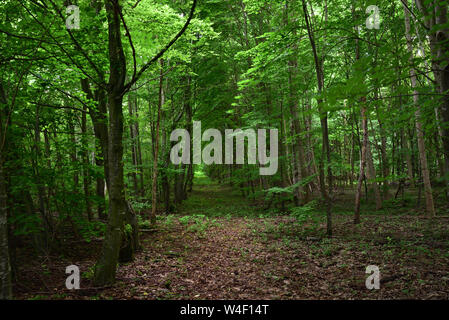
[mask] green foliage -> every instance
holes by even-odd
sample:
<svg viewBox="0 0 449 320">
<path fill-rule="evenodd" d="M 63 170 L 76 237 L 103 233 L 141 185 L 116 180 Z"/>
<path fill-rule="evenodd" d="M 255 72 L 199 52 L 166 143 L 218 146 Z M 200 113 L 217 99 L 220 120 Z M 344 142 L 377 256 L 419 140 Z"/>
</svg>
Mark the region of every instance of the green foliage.
<svg viewBox="0 0 449 320">
<path fill-rule="evenodd" d="M 18 236 L 22 235 L 26 235 L 35 234 L 43 231 L 41 220 L 37 215 L 29 215 L 25 213 L 18 213 L 9 219 L 9 223 L 15 226 L 14 231 L 14 235 Z"/>
<path fill-rule="evenodd" d="M 83 272 L 82 272 L 81 276 L 86 279 L 93 279 L 95 271 L 95 268 L 93 267 L 89 267 L 87 271 Z"/>
<path fill-rule="evenodd" d="M 79 228 L 80 234 L 86 242 L 90 242 L 93 238 L 99 238 L 104 236 L 106 229 L 106 225 L 104 222 L 100 221 L 93 221 L 89 222 L 88 220 L 82 219 L 77 224 Z"/>
<path fill-rule="evenodd" d="M 139 228 L 144 229 L 149 229 L 151 226 L 150 221 L 148 219 L 142 218 L 142 216 L 141 215 L 137 215 L 137 217 Z"/>
<path fill-rule="evenodd" d="M 124 230 L 125 234 L 130 235 L 132 232 L 132 226 L 129 224 L 125 224 Z"/>
<path fill-rule="evenodd" d="M 142 211 L 151 209 L 151 205 L 150 201 L 144 201 L 130 200 L 129 202 L 132 207 L 136 212 L 140 212 Z"/>
<path fill-rule="evenodd" d="M 300 225 L 305 227 L 304 232 L 315 232 L 318 227 L 322 217 L 321 213 L 317 207 L 318 204 L 317 201 L 312 201 L 301 207 L 295 207 L 291 209 L 290 215 L 295 218 L 296 223 Z"/>
<path fill-rule="evenodd" d="M 187 231 L 190 232 L 196 233 L 199 237 L 204 237 L 206 230 L 212 226 L 218 226 L 217 220 L 215 219 L 210 219 L 206 216 L 201 214 L 196 214 L 192 215 L 184 216 L 178 219 L 178 220 L 182 225 L 187 226 Z"/>
</svg>

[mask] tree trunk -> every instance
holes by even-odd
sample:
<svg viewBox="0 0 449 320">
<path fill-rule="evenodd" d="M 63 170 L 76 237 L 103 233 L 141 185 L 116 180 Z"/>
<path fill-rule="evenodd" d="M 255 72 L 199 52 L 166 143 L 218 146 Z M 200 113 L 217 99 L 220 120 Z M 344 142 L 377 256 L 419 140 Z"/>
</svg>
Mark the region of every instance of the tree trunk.
<svg viewBox="0 0 449 320">
<path fill-rule="evenodd" d="M 327 111 L 322 111 L 322 99 L 317 99 L 317 102 L 320 115 L 320 119 L 322 134 L 322 154 L 319 167 L 320 186 L 322 197 L 326 201 L 327 231 L 327 236 L 332 236 L 332 218 L 331 214 L 332 206 L 333 177 L 332 175 L 331 158 L 328 127 L 328 116 Z M 314 58 L 316 75 L 317 77 L 318 95 L 320 95 L 324 88 L 324 77 L 323 62 L 318 56 L 313 31 L 309 21 L 309 17 L 307 7 L 305 0 L 302 0 L 302 5 L 306 24 L 310 43 L 311 45 Z M 328 190 L 326 190 L 324 168 L 324 159 L 327 159 L 327 170 Z M 325 18 L 327 23 L 327 2 L 326 0 L 325 13 Z"/>
<path fill-rule="evenodd" d="M 92 210 L 90 200 L 90 181 L 89 166 L 88 149 L 87 128 L 87 124 L 86 113 L 87 109 L 84 105 L 82 116 L 81 132 L 82 134 L 82 143 L 83 177 L 83 184 L 85 201 L 87 216 L 89 221 L 93 220 L 92 219 Z"/>
<path fill-rule="evenodd" d="M 99 200 L 97 211 L 99 219 L 106 220 L 105 205 L 105 179 L 108 180 L 109 171 L 108 168 L 108 142 L 107 107 L 106 95 L 104 89 L 99 87 L 96 91 L 94 96 L 90 88 L 90 85 L 88 79 L 81 79 L 81 87 L 87 98 L 96 102 L 96 108 L 89 108 L 89 113 L 93 126 L 95 138 L 95 162 L 96 166 L 103 169 L 104 177 L 98 176 L 96 180 L 96 194 Z"/>
<path fill-rule="evenodd" d="M 382 199 L 380 193 L 379 187 L 376 180 L 376 173 L 373 161 L 373 158 L 369 141 L 368 142 L 366 146 L 366 150 L 367 169 L 367 178 L 371 181 L 371 185 L 375 196 L 376 206 L 376 210 L 380 210 L 382 207 Z"/>
<path fill-rule="evenodd" d="M 2 83 L 0 81 L 0 300 L 8 299 L 12 299 L 11 270 L 8 240 L 8 226 L 7 222 L 8 216 L 6 184 L 6 178 L 4 168 L 6 146 L 7 141 L 5 137 L 7 125 L 7 115 L 9 114 L 6 96 Z"/>
<path fill-rule="evenodd" d="M 135 122 L 137 121 L 134 117 L 134 104 L 135 102 L 134 93 L 128 93 L 128 110 L 131 118 L 129 126 L 130 132 L 131 147 L 132 159 L 133 170 L 130 174 L 133 180 L 134 196 L 138 197 L 139 193 L 139 188 L 137 176 L 138 165 L 137 154 L 138 153 L 136 139 L 137 135 L 135 131 Z"/>
<path fill-rule="evenodd" d="M 363 139 L 361 151 L 360 169 L 359 174 L 356 192 L 355 201 L 355 210 L 354 223 L 359 225 L 360 221 L 360 208 L 361 192 L 363 180 L 365 174 L 366 160 L 368 140 L 367 119 L 366 112 L 365 99 L 363 99 L 361 109 L 361 117 L 362 125 Z"/>
<path fill-rule="evenodd" d="M 412 87 L 414 91 L 413 94 L 413 100 L 416 108 L 415 115 L 417 137 L 418 143 L 419 157 L 420 161 L 425 193 L 426 201 L 426 211 L 428 216 L 431 217 L 435 216 L 435 212 L 431 185 L 426 152 L 424 138 L 424 133 L 422 128 L 421 117 L 421 108 L 419 104 L 419 97 L 418 93 L 416 89 L 416 85 L 417 79 L 415 70 L 412 66 L 410 69 L 410 74 Z M 407 48 L 410 55 L 410 62 L 413 66 L 413 51 L 410 30 L 410 14 L 405 4 L 403 4 L 405 17 L 405 30 L 407 42 Z"/>
<path fill-rule="evenodd" d="M 151 225 L 156 223 L 157 201 L 157 186 L 158 168 L 159 146 L 159 135 L 161 116 L 161 111 L 162 107 L 165 102 L 164 90 L 163 85 L 164 80 L 163 75 L 164 64 L 164 60 L 160 58 L 160 63 L 161 67 L 160 71 L 159 92 L 159 98 L 155 132 L 155 146 L 153 164 L 152 190 L 152 208 L 150 218 Z"/>
<path fill-rule="evenodd" d="M 390 170 L 389 167 L 389 163 L 387 153 L 387 138 L 383 122 L 381 119 L 381 116 L 378 108 L 376 105 L 376 110 L 377 118 L 379 126 L 380 134 L 381 145 L 380 149 L 381 149 L 382 171 L 382 175 L 384 180 L 383 183 L 383 196 L 385 200 L 389 198 L 390 197 L 389 190 L 389 174 Z"/>
<path fill-rule="evenodd" d="M 433 1 L 429 4 L 422 0 L 416 0 L 417 7 L 424 16 L 424 25 L 429 29 L 429 39 L 432 58 L 432 68 L 437 84 L 437 90 L 443 97 L 440 102 L 438 107 L 443 123 L 449 123 L 449 42 L 448 13 L 448 6 L 447 2 L 438 0 Z M 446 172 L 445 179 L 446 187 L 449 188 L 449 126 L 442 126 L 442 133 L 443 151 L 445 159 L 445 166 Z M 449 190 L 446 195 L 449 196 Z"/>
<path fill-rule="evenodd" d="M 136 120 L 136 121 L 134 125 L 136 144 L 137 161 L 139 181 L 140 181 L 139 193 L 141 197 L 145 197 L 145 188 L 144 181 L 143 168 L 142 155 L 141 142 L 139 124 L 138 118 L 139 120 L 138 103 L 138 98 L 136 94 L 134 104 L 135 109 L 134 112 Z"/>
<path fill-rule="evenodd" d="M 118 0 L 111 0 L 105 2 L 108 21 L 108 34 L 110 73 L 108 87 L 109 125 L 108 140 L 108 164 L 109 175 L 108 179 L 109 207 L 108 223 L 105 235 L 102 254 L 95 267 L 94 284 L 100 286 L 109 284 L 114 282 L 121 243 L 126 209 L 124 190 L 123 163 L 123 147 L 122 143 L 123 133 L 123 118 L 122 105 L 126 72 L 126 62 L 121 40 L 120 19 L 120 12 L 121 8 Z"/>
<path fill-rule="evenodd" d="M 297 44 L 292 44 L 292 54 L 288 61 L 289 102 L 288 103 L 290 112 L 292 116 L 292 134 L 294 137 L 292 144 L 293 154 L 293 184 L 299 184 L 295 189 L 295 196 L 299 201 L 300 206 L 310 202 L 310 189 L 308 184 L 305 185 L 301 182 L 308 177 L 305 161 L 305 156 L 303 144 L 303 139 L 300 135 L 301 132 L 300 121 L 298 113 L 298 98 L 297 94 L 298 90 L 296 83 L 297 70 L 298 66 L 297 57 Z M 289 19 L 288 1 L 286 2 L 285 23 L 287 26 Z M 295 29 L 292 34 L 296 35 Z"/>
</svg>

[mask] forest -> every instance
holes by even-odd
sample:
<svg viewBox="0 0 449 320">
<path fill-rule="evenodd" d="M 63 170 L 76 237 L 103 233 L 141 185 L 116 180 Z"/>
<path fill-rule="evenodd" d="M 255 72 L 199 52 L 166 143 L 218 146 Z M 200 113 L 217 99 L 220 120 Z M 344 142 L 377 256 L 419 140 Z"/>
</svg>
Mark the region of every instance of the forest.
<svg viewBox="0 0 449 320">
<path fill-rule="evenodd" d="M 449 41 L 448 0 L 0 0 L 0 300 L 182 300 L 449 299 Z"/>
</svg>

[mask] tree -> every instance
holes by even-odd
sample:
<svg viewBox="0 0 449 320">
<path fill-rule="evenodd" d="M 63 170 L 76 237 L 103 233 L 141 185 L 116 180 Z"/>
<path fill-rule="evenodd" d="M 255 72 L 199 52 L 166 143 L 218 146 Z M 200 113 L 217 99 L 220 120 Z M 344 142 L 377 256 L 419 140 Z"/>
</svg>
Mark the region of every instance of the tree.
<svg viewBox="0 0 449 320">
<path fill-rule="evenodd" d="M 419 95 L 416 89 L 417 83 L 416 70 L 411 66 L 410 71 L 411 84 L 413 91 L 413 100 L 416 108 L 415 115 L 417 139 L 418 141 L 419 156 L 423 178 L 426 201 L 426 210 L 429 217 L 435 216 L 435 211 L 429 172 L 428 167 L 426 151 L 425 147 L 423 127 L 421 121 L 421 112 L 419 104 Z M 410 59 L 412 65 L 413 63 L 413 50 L 410 29 L 410 14 L 406 5 L 404 2 L 405 28 L 405 33 L 407 40 L 407 47 L 410 54 Z"/>
</svg>

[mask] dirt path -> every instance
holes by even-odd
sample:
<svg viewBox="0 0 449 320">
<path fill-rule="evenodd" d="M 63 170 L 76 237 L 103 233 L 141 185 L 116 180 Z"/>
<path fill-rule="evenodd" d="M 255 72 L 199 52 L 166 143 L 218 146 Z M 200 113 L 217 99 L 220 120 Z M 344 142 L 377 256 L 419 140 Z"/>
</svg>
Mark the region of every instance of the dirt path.
<svg viewBox="0 0 449 320">
<path fill-rule="evenodd" d="M 92 268 L 100 246 L 92 243 L 90 254 L 86 254 L 86 246 L 73 247 L 71 258 L 53 258 L 45 264 L 48 274 L 28 277 L 24 282 L 30 285 L 19 298 L 96 299 L 361 299 L 414 298 L 430 299 L 434 298 L 447 299 L 449 279 L 449 222 L 447 218 L 441 219 L 441 224 L 430 223 L 418 216 L 377 216 L 363 217 L 362 225 L 356 228 L 352 225 L 350 216 L 344 215 L 335 216 L 335 237 L 330 239 L 320 236 L 325 226 L 321 220 L 305 221 L 299 225 L 291 216 L 258 216 L 266 213 L 230 188 L 216 185 L 198 185 L 179 213 L 159 220 L 157 232 L 143 232 L 142 239 L 143 250 L 138 253 L 134 262 L 119 266 L 116 285 L 102 290 L 84 289 L 91 286 Z M 79 265 L 83 275 L 81 283 L 82 289 L 75 292 L 65 290 L 65 266 L 73 263 Z M 365 267 L 372 264 L 378 265 L 381 271 L 381 290 L 367 290 L 365 286 Z M 42 264 L 34 266 L 33 275 L 42 272 Z"/>
<path fill-rule="evenodd" d="M 122 268 L 119 273 L 119 278 L 123 278 L 124 283 L 133 283 L 128 293 L 124 286 L 121 297 L 131 296 L 138 297 L 196 299 L 257 299 L 284 298 L 290 295 L 284 287 L 288 281 L 282 279 L 292 271 L 278 263 L 280 256 L 276 254 L 276 250 L 267 250 L 263 244 L 258 241 L 251 229 L 254 223 L 262 223 L 257 219 L 251 219 L 230 216 L 240 214 L 254 214 L 255 209 L 239 195 L 234 195 L 231 189 L 214 185 L 196 186 L 192 196 L 182 208 L 192 214 L 222 216 L 215 218 L 198 216 L 190 221 L 175 221 L 167 225 L 161 222 L 160 231 L 146 237 L 143 241 L 145 249 L 135 262 Z"/>
<path fill-rule="evenodd" d="M 119 294 L 114 289 L 110 294 L 117 298 L 200 299 L 299 299 L 412 298 L 418 296 L 422 298 L 448 298 L 447 283 L 449 279 L 448 255 L 438 256 L 431 252 L 439 246 L 448 247 L 449 241 L 434 244 L 425 242 L 408 251 L 406 246 L 414 243 L 403 243 L 405 249 L 401 251 L 398 239 L 414 239 L 413 229 L 404 229 L 408 222 L 412 228 L 419 222 L 418 217 L 374 217 L 366 218 L 361 230 L 354 230 L 349 216 L 336 217 L 336 237 L 331 240 L 317 237 L 316 233 L 325 228 L 323 223 L 315 222 L 317 229 L 307 229 L 307 222 L 299 229 L 290 216 L 277 216 L 258 218 L 259 214 L 266 214 L 229 187 L 208 185 L 196 186 L 191 198 L 183 205 L 184 213 L 204 215 L 187 221 L 179 220 L 167 225 L 161 224 L 161 231 L 144 238 L 145 249 L 135 262 L 120 269 L 119 277 L 124 282 Z M 365 267 L 371 264 L 379 265 L 382 272 L 382 290 L 367 290 L 365 286 Z M 393 232 L 387 234 L 371 235 L 368 231 L 378 224 Z M 398 228 L 405 233 L 394 235 Z"/>
</svg>

